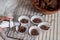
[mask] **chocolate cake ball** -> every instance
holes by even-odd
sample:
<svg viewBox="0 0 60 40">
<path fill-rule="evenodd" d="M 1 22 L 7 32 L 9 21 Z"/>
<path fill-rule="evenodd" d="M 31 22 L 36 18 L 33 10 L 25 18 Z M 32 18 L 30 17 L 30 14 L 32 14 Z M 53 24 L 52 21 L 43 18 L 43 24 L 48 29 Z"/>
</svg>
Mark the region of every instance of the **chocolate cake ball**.
<svg viewBox="0 0 60 40">
<path fill-rule="evenodd" d="M 42 16 L 35 16 L 37 15 L 31 17 L 31 21 L 32 23 L 37 25 L 45 20 L 43 18 Z"/>
<path fill-rule="evenodd" d="M 36 18 L 32 21 L 35 23 L 39 23 L 43 21 L 42 20 L 38 18 Z"/>
<path fill-rule="evenodd" d="M 43 30 L 48 30 L 50 28 L 48 27 L 44 25 L 43 24 L 40 28 Z"/>
<path fill-rule="evenodd" d="M 19 22 L 25 24 L 29 23 L 30 18 L 27 16 L 20 16 L 18 19 Z"/>
<path fill-rule="evenodd" d="M 39 24 L 38 27 L 41 31 L 46 31 L 50 30 L 51 27 L 48 22 L 43 22 Z"/>
<path fill-rule="evenodd" d="M 25 33 L 26 29 L 24 26 L 20 26 L 18 30 L 18 31 L 23 33 L 24 31 Z"/>
<path fill-rule="evenodd" d="M 35 29 L 34 28 L 31 32 L 31 35 L 39 35 L 39 32 Z"/>
<path fill-rule="evenodd" d="M 40 34 L 39 31 L 38 27 L 36 26 L 31 26 L 29 29 L 29 34 L 33 36 L 38 36 Z"/>
<path fill-rule="evenodd" d="M 28 20 L 26 19 L 22 19 L 21 22 L 24 23 L 28 23 Z"/>
</svg>

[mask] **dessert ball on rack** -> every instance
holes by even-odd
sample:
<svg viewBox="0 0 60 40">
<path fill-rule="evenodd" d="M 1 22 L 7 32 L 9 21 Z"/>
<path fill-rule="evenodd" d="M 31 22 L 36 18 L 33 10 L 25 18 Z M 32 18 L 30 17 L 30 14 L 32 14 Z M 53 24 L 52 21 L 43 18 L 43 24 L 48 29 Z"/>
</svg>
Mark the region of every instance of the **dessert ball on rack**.
<svg viewBox="0 0 60 40">
<path fill-rule="evenodd" d="M 41 31 L 47 31 L 51 28 L 47 22 L 43 22 L 39 24 L 38 27 L 40 30 Z"/>
<path fill-rule="evenodd" d="M 28 16 L 20 16 L 18 19 L 19 22 L 23 24 L 28 24 L 30 20 Z"/>
<path fill-rule="evenodd" d="M 37 27 L 35 26 L 31 26 L 29 30 L 29 34 L 33 36 L 35 36 L 39 35 L 39 31 Z"/>
<path fill-rule="evenodd" d="M 18 31 L 23 33 L 24 32 L 26 31 L 26 27 L 22 26 L 20 26 L 18 30 Z"/>
<path fill-rule="evenodd" d="M 34 24 L 38 24 L 42 22 L 43 22 L 43 17 L 39 16 L 32 16 L 31 18 L 31 22 Z"/>
</svg>

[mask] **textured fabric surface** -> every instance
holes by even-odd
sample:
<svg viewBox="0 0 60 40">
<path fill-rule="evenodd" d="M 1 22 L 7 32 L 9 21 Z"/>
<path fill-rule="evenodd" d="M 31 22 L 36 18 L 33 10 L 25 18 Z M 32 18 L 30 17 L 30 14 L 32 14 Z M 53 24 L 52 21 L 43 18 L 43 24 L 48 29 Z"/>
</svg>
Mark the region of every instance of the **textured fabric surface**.
<svg viewBox="0 0 60 40">
<path fill-rule="evenodd" d="M 0 0 L 0 15 L 3 16 L 7 16 L 11 18 L 15 18 L 13 19 L 17 20 L 19 16 L 24 15 L 31 17 L 31 16 L 36 15 L 40 15 L 41 17 L 42 14 L 33 8 L 32 3 L 31 5 L 31 0 L 2 0 L 4 1 Z M 38 37 L 33 39 L 34 38 L 29 38 L 31 39 L 27 38 L 29 36 L 26 36 L 25 40 L 60 40 L 60 30 L 59 32 L 60 26 L 59 28 L 60 24 L 59 26 L 60 22 L 59 20 L 60 20 L 59 16 L 60 18 L 60 12 L 56 12 L 56 14 L 54 14 L 47 16 L 49 15 L 43 16 L 45 20 L 45 21 L 49 22 L 51 26 L 51 30 L 50 30 L 47 32 L 41 32 L 39 36 Z M 2 37 L 6 40 L 18 40 L 16 39 L 8 38 L 5 33 L 7 31 L 3 31 L 2 33 Z M 58 14 L 57 15 L 57 13 L 58 13 Z M 17 37 L 18 37 L 18 36 L 17 35 Z"/>
</svg>

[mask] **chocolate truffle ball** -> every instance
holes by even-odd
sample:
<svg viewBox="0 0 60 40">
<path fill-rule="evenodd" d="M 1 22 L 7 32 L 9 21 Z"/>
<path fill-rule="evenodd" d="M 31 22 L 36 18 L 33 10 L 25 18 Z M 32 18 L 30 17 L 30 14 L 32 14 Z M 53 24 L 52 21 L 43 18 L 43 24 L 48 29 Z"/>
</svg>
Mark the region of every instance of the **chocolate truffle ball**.
<svg viewBox="0 0 60 40">
<path fill-rule="evenodd" d="M 31 35 L 39 35 L 39 32 L 35 29 L 34 28 L 31 32 Z"/>
<path fill-rule="evenodd" d="M 26 29 L 24 26 L 20 26 L 18 30 L 18 31 L 23 33 L 24 31 L 25 33 Z"/>
<path fill-rule="evenodd" d="M 35 23 L 39 23 L 43 21 L 42 20 L 38 18 L 36 18 L 32 21 Z"/>
<path fill-rule="evenodd" d="M 43 24 L 40 28 L 43 30 L 48 30 L 50 28 L 48 27 L 44 25 Z"/>
<path fill-rule="evenodd" d="M 24 23 L 28 23 L 28 20 L 26 19 L 22 19 L 21 22 Z"/>
</svg>

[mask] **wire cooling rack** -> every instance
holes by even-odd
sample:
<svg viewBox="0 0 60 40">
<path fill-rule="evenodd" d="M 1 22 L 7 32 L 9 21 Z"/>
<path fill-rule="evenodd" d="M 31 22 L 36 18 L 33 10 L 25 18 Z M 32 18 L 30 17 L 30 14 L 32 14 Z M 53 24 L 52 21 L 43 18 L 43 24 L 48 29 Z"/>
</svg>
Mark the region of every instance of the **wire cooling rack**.
<svg viewBox="0 0 60 40">
<path fill-rule="evenodd" d="M 41 32 L 40 35 L 37 37 L 37 39 L 33 39 L 33 40 L 58 40 L 58 22 L 59 20 L 58 19 L 59 19 L 59 15 L 57 11 L 55 14 L 52 14 L 52 15 L 44 15 L 43 17 L 44 17 L 44 19 L 45 21 L 50 23 L 50 26 L 52 27 L 48 32 Z M 31 0 L 20 0 L 19 3 L 18 7 L 16 8 L 16 11 L 15 14 L 16 14 L 15 16 L 17 17 L 17 16 L 26 15 L 26 16 L 30 16 L 30 17 L 34 15 L 39 15 L 42 16 L 42 14 L 33 8 L 31 4 Z M 14 38 L 14 36 L 11 37 Z M 32 38 L 30 40 L 32 40 Z M 25 39 L 28 40 L 28 39 Z M 18 15 L 16 16 L 16 15 Z M 14 33 L 13 34 L 14 35 Z M 18 14 L 17 14 L 18 13 Z"/>
</svg>

